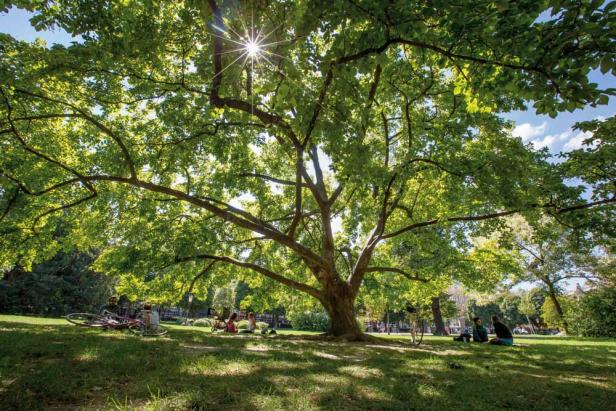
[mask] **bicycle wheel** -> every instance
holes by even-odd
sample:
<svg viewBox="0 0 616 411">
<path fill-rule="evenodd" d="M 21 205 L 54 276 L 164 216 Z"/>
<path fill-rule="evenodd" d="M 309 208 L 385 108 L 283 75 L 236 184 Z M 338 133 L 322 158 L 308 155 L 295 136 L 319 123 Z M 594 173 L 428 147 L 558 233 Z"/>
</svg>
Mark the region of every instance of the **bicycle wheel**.
<svg viewBox="0 0 616 411">
<path fill-rule="evenodd" d="M 168 330 L 162 326 L 159 325 L 156 329 L 150 329 L 146 328 L 145 324 L 141 323 L 135 323 L 137 324 L 132 324 L 128 327 L 130 331 L 134 334 L 142 336 L 161 336 L 167 334 Z"/>
<path fill-rule="evenodd" d="M 96 314 L 88 313 L 71 313 L 66 316 L 66 320 L 73 324 L 80 326 L 89 327 L 107 327 L 107 321 L 105 317 Z"/>
<path fill-rule="evenodd" d="M 162 336 L 166 334 L 167 334 L 168 330 L 164 327 L 159 325 L 156 329 L 147 331 L 146 332 L 146 333 L 142 335 L 146 336 Z"/>
</svg>

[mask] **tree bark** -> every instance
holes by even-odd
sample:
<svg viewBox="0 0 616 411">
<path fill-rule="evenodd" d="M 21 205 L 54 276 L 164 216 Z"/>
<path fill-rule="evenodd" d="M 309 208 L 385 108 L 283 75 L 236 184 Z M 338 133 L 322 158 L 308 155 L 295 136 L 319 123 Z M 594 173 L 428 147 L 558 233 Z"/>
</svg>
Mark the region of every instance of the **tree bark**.
<svg viewBox="0 0 616 411">
<path fill-rule="evenodd" d="M 444 336 L 448 335 L 447 331 L 446 331 L 444 322 L 442 316 L 440 306 L 440 297 L 432 297 L 432 302 L 431 306 L 434 319 L 435 327 L 434 335 Z"/>
<path fill-rule="evenodd" d="M 334 280 L 325 288 L 323 297 L 321 301 L 329 316 L 330 322 L 327 334 L 331 336 L 351 340 L 364 340 L 366 337 L 360 328 L 354 313 L 354 303 L 355 297 L 346 283 Z"/>
</svg>

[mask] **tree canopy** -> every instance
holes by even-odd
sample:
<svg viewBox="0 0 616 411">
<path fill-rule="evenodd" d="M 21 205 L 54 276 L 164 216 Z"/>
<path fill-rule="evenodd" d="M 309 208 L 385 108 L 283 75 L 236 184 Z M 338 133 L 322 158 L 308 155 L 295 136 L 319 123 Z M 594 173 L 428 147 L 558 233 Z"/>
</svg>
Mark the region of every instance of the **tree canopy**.
<svg viewBox="0 0 616 411">
<path fill-rule="evenodd" d="M 308 295 L 323 305 L 332 319 L 331 334 L 356 336 L 360 333 L 351 311 L 364 281 L 435 280 L 422 270 L 427 260 L 444 264 L 456 252 L 464 262 L 475 249 L 471 240 L 491 229 L 504 216 L 522 212 L 532 219 L 543 213 L 565 217 L 599 209 L 601 218 L 613 216 L 614 184 L 602 187 L 603 198 L 584 200 L 581 188 L 564 184 L 564 177 L 585 175 L 585 170 L 554 165 L 546 151 L 535 151 L 511 135 L 512 126 L 498 114 L 532 105 L 537 112 L 556 116 L 558 112 L 607 103 L 614 89 L 601 89 L 587 78 L 592 69 L 615 73 L 614 4 L 600 1 L 436 1 L 420 2 L 373 0 L 236 1 L 194 0 L 168 2 L 84 0 L 6 1 L 3 7 L 19 6 L 35 12 L 32 22 L 39 29 L 59 27 L 80 38 L 69 46 L 26 43 L 0 33 L 0 263 L 26 265 L 55 253 L 61 247 L 97 247 L 103 250 L 96 266 L 125 277 L 151 275 L 177 292 L 212 261 L 220 278 L 248 277 L 254 283 Z M 53 227 L 61 217 L 72 228 L 62 245 L 53 237 Z M 452 271 L 431 266 L 434 276 L 450 277 Z"/>
</svg>

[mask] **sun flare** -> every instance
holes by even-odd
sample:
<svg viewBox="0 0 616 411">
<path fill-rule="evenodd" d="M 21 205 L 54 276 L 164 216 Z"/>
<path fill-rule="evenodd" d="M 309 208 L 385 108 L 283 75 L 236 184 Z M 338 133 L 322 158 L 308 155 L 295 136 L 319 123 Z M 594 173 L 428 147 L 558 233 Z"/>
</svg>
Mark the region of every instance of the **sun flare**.
<svg viewBox="0 0 616 411">
<path fill-rule="evenodd" d="M 260 45 L 252 40 L 248 40 L 245 44 L 245 49 L 249 57 L 252 58 L 257 57 L 261 51 L 261 49 Z"/>
</svg>

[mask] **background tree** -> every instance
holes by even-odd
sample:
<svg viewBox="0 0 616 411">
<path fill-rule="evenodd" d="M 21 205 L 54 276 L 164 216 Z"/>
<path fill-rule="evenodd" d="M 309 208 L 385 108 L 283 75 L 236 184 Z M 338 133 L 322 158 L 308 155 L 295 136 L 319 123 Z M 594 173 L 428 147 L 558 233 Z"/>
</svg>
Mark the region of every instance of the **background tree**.
<svg viewBox="0 0 616 411">
<path fill-rule="evenodd" d="M 233 311 L 236 307 L 236 290 L 237 284 L 232 284 L 225 287 L 217 288 L 214 293 L 212 301 L 212 307 L 216 312 L 219 316 L 228 317 L 231 311 Z"/>
<path fill-rule="evenodd" d="M 113 280 L 104 274 L 93 271 L 89 268 L 96 255 L 80 252 L 60 252 L 51 259 L 43 262 L 33 267 L 32 271 L 25 271 L 17 267 L 4 273 L 3 277 L 0 281 L 0 312 L 9 313 L 55 316 L 65 315 L 71 312 L 98 312 L 99 308 L 106 302 L 113 289 Z"/>
<path fill-rule="evenodd" d="M 541 308 L 545 300 L 544 291 L 538 288 L 533 288 L 521 294 L 521 299 L 518 308 L 520 313 L 524 315 L 532 331 L 534 332 L 536 328 L 540 326 L 541 317 Z"/>
<path fill-rule="evenodd" d="M 510 244 L 518 249 L 522 257 L 524 269 L 512 278 L 514 283 L 525 282 L 538 282 L 546 287 L 547 295 L 551 302 L 550 311 L 552 307 L 561 318 L 560 322 L 563 329 L 567 333 L 567 322 L 558 297 L 567 281 L 575 279 L 583 279 L 594 281 L 598 278 L 588 263 L 593 250 L 593 242 L 581 235 L 578 231 L 554 222 L 541 219 L 532 227 L 522 217 L 516 216 L 508 219 L 507 228 L 501 240 L 506 244 Z"/>
<path fill-rule="evenodd" d="M 500 312 L 502 313 L 501 318 L 505 323 L 513 326 L 526 323 L 526 318 L 520 310 L 520 305 L 522 300 L 519 294 L 509 292 L 505 292 L 500 294 L 497 300 L 499 305 Z"/>
<path fill-rule="evenodd" d="M 574 334 L 592 337 L 616 337 L 616 289 L 612 287 L 601 287 L 593 289 L 579 297 L 574 303 L 568 319 L 571 326 L 571 330 Z"/>
<path fill-rule="evenodd" d="M 570 311 L 570 305 L 569 297 L 563 295 L 559 300 L 558 308 L 552 299 L 548 298 L 547 297 L 542 307 L 542 318 L 548 327 L 562 330 L 568 333 L 568 315 Z"/>
<path fill-rule="evenodd" d="M 137 295 L 149 272 L 157 273 L 148 283 L 181 286 L 200 272 L 204 259 L 235 267 L 257 273 L 318 301 L 331 317 L 330 334 L 362 339 L 352 311 L 367 274 L 407 272 L 381 250 L 390 243 L 409 241 L 438 229 L 447 238 L 462 238 L 494 227 L 494 219 L 520 212 L 530 215 L 547 211 L 558 217 L 611 204 L 614 198 L 588 202 L 561 181 L 562 170 L 548 161 L 547 152 L 535 152 L 510 135 L 511 125 L 494 113 L 523 108 L 532 99 L 536 112 L 550 114 L 607 102 L 613 90 L 601 90 L 586 77 L 592 69 L 614 70 L 614 6 L 594 1 L 442 2 L 358 1 L 251 2 L 250 14 L 245 2 L 192 0 L 172 2 L 28 1 L 3 1 L 3 10 L 14 5 L 36 12 L 31 22 L 41 30 L 57 26 L 84 40 L 67 47 L 21 42 L 7 35 L 0 35 L 0 143 L 1 265 L 23 264 L 46 258 L 56 245 L 51 233 L 59 211 L 65 211 L 72 230 L 67 246 L 95 246 L 106 249 L 98 265 L 132 281 Z M 249 13 L 255 28 L 243 29 Z"/>
</svg>

